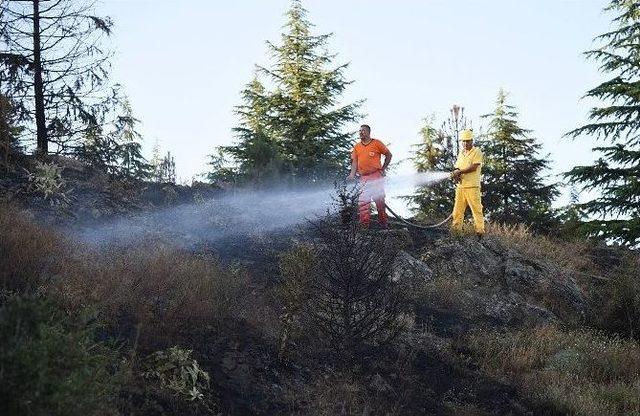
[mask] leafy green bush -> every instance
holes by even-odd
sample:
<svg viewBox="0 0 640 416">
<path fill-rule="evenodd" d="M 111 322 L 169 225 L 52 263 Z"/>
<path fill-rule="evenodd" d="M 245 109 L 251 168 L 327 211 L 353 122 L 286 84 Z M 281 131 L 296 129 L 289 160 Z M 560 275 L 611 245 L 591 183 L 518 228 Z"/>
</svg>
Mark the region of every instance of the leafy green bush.
<svg viewBox="0 0 640 416">
<path fill-rule="evenodd" d="M 53 205 L 65 205 L 69 203 L 69 198 L 63 190 L 66 186 L 66 182 L 62 177 L 62 168 L 54 163 L 44 163 L 37 161 L 35 167 L 35 171 L 28 173 L 28 178 L 30 183 L 30 187 L 33 192 L 43 195 L 44 199 L 49 201 Z"/>
<path fill-rule="evenodd" d="M 192 351 L 175 346 L 163 350 L 157 351 L 140 360 L 135 359 L 134 354 L 127 382 L 122 391 L 122 409 L 123 414 L 152 416 L 185 415 L 219 415 L 219 407 L 210 385 L 210 379 L 208 373 L 202 369 L 196 360 L 191 357 Z"/>
<path fill-rule="evenodd" d="M 94 340 L 94 327 L 85 320 L 72 318 L 66 315 L 63 310 L 51 301 L 36 297 L 11 296 L 1 302 L 0 311 L 0 415 L 104 415 L 117 414 L 116 399 L 119 385 L 117 352 Z"/>
<path fill-rule="evenodd" d="M 208 373 L 202 370 L 199 366 L 197 361 L 191 357 L 192 350 L 186 350 L 175 346 L 166 350 L 158 351 L 148 356 L 145 360 L 144 364 L 145 370 L 142 374 L 143 377 L 158 382 L 161 388 L 168 389 L 176 394 L 184 397 L 191 401 L 199 400 L 200 401 L 204 398 L 204 394 L 209 388 L 209 383 L 210 379 Z"/>
</svg>

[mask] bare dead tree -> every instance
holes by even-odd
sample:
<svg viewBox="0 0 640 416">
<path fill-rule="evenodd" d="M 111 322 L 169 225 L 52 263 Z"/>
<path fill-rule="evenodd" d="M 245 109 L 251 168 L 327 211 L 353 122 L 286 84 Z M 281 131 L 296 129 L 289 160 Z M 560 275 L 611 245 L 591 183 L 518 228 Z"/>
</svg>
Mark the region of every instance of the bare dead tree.
<svg viewBox="0 0 640 416">
<path fill-rule="evenodd" d="M 453 105 L 451 109 L 449 118 L 444 122 L 443 122 L 440 130 L 440 134 L 446 136 L 446 145 L 448 149 L 451 149 L 455 160 L 460 150 L 458 140 L 460 131 L 464 129 L 470 128 L 466 117 L 464 113 L 464 107 Z"/>
<path fill-rule="evenodd" d="M 104 18 L 94 15 L 95 2 L 91 0 L 0 0 L 0 92 L 8 97 L 16 106 L 15 110 L 26 127 L 24 133 L 32 138 L 35 136 L 37 153 L 45 155 L 51 150 L 49 144 L 54 143 L 56 153 L 69 153 L 83 134 L 104 123 L 105 117 L 118 99 L 117 88 L 109 85 L 108 78 L 110 52 L 103 48 L 104 39 L 111 33 L 112 23 L 108 17 Z"/>
</svg>

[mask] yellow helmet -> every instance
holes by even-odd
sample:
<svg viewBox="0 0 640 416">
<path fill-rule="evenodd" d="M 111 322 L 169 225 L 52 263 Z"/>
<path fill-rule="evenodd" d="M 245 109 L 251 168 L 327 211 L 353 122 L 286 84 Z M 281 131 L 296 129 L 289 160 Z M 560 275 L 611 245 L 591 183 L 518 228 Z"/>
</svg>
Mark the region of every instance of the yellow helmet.
<svg viewBox="0 0 640 416">
<path fill-rule="evenodd" d="M 473 134 L 472 130 L 468 129 L 464 129 L 466 130 L 462 130 L 459 135 L 461 141 L 468 141 L 473 140 Z"/>
</svg>

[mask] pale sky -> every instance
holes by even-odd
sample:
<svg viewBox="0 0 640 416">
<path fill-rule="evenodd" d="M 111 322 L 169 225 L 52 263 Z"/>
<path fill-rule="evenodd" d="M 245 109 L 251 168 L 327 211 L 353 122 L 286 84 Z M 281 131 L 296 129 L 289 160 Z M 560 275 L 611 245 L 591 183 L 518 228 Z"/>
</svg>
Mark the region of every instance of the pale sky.
<svg viewBox="0 0 640 416">
<path fill-rule="evenodd" d="M 362 121 L 372 125 L 372 135 L 388 143 L 397 161 L 408 158 L 410 145 L 417 142 L 422 119 L 433 112 L 442 121 L 453 104 L 463 105 L 475 129 L 482 124 L 478 116 L 491 112 L 500 86 L 511 92 L 509 101 L 519 109 L 521 126 L 532 130 L 550 156 L 554 174 L 592 160 L 592 139 L 570 141 L 561 135 L 585 122 L 590 103 L 580 98 L 603 79 L 594 62 L 587 61 L 582 52 L 595 46 L 592 39 L 610 28 L 611 16 L 603 12 L 606 0 L 340 0 L 304 0 L 317 34 L 333 32 L 328 51 L 339 54 L 335 63 L 351 63 L 345 75 L 354 82 L 347 90 L 344 103 L 366 98 L 363 111 L 369 115 Z M 255 64 L 269 65 L 266 40 L 278 42 L 289 0 L 102 0 L 101 12 L 112 17 L 115 23 L 112 43 L 116 51 L 112 74 L 126 89 L 137 117 L 142 120 L 142 131 L 148 156 L 155 141 L 175 155 L 178 177 L 186 181 L 207 170 L 206 161 L 216 146 L 234 143 L 231 131 L 237 120 L 232 111 L 240 102 L 240 91 L 251 80 Z M 411 168 L 407 163 L 397 169 L 404 173 Z"/>
</svg>

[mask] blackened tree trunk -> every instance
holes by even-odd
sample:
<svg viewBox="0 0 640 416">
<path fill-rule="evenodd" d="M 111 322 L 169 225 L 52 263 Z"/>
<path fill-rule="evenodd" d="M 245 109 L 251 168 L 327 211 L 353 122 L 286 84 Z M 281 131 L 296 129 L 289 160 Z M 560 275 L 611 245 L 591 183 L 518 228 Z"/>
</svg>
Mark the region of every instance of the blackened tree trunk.
<svg viewBox="0 0 640 416">
<path fill-rule="evenodd" d="M 39 4 L 40 0 L 33 0 L 33 53 L 34 87 L 35 109 L 37 144 L 37 154 L 41 156 L 47 155 L 48 151 L 48 143 L 45 116 L 44 94 L 41 57 L 40 24 L 40 17 Z"/>
</svg>

